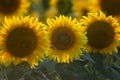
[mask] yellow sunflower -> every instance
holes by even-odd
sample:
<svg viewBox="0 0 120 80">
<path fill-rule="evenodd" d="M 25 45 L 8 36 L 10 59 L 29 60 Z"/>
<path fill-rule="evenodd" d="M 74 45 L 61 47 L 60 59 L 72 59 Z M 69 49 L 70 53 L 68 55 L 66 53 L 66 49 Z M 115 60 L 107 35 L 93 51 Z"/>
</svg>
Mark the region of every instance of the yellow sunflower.
<svg viewBox="0 0 120 80">
<path fill-rule="evenodd" d="M 82 16 L 86 16 L 88 12 L 93 12 L 97 10 L 94 10 L 92 3 L 90 0 L 72 0 L 73 3 L 72 10 L 76 18 L 77 17 L 79 20 Z"/>
<path fill-rule="evenodd" d="M 119 46 L 120 38 L 120 26 L 117 21 L 116 19 L 111 16 L 106 17 L 106 15 L 102 12 L 100 11 L 96 13 L 89 13 L 88 16 L 84 16 L 83 19 L 80 20 L 81 24 L 82 26 L 83 24 L 85 34 L 87 31 L 86 37 L 87 35 L 88 41 L 86 48 L 86 51 L 91 53 L 92 52 L 98 52 L 102 54 L 112 54 L 113 52 L 117 52 L 117 47 Z"/>
<path fill-rule="evenodd" d="M 59 14 L 68 14 L 71 10 L 71 1 L 69 0 L 50 0 L 49 4 L 50 6 L 51 7 L 56 9 L 57 11 L 58 9 Z"/>
<path fill-rule="evenodd" d="M 12 64 L 16 65 L 22 62 L 23 61 L 25 61 L 29 63 L 31 67 L 32 68 L 37 65 L 38 65 L 38 60 L 42 61 L 44 58 L 44 54 L 46 51 L 47 46 L 48 44 L 48 40 L 46 36 L 46 31 L 45 33 L 44 27 L 45 25 L 40 22 L 39 23 L 37 18 L 30 17 L 28 16 L 25 17 L 13 17 L 12 19 L 8 18 L 5 18 L 3 25 L 0 30 L 0 46 L 1 50 L 0 57 L 0 62 L 4 64 L 6 66 L 7 66 L 11 63 L 14 63 Z"/>
<path fill-rule="evenodd" d="M 120 7 L 119 9 L 120 5 L 120 0 L 90 0 L 93 1 L 95 6 L 94 7 L 96 10 L 100 10 L 106 13 L 106 15 L 109 15 L 107 16 L 111 15 L 119 19 L 120 15 Z"/>
<path fill-rule="evenodd" d="M 48 27 L 47 31 L 48 30 L 50 45 L 50 52 L 49 50 L 47 54 L 49 58 L 49 59 L 53 59 L 58 61 L 58 63 L 68 63 L 73 61 L 73 59 L 80 58 L 78 57 L 82 55 L 82 50 L 81 50 L 86 43 L 87 43 L 87 39 L 85 35 L 85 33 L 83 33 L 79 23 L 78 23 L 75 18 L 73 21 L 71 17 L 60 16 L 58 17 L 53 18 L 49 19 L 48 17 L 47 21 Z"/>
<path fill-rule="evenodd" d="M 27 1 L 29 0 L 0 0 L 0 17 L 4 17 L 5 16 L 9 17 L 15 15 L 13 16 L 18 15 L 22 15 L 22 14 L 27 12 L 27 10 L 30 5 L 31 4 Z"/>
</svg>

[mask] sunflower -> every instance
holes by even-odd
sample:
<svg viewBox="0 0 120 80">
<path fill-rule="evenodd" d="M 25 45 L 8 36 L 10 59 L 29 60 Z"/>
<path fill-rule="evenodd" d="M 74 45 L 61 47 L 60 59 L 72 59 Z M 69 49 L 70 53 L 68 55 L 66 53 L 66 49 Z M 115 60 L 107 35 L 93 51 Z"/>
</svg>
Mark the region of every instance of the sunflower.
<svg viewBox="0 0 120 80">
<path fill-rule="evenodd" d="M 50 0 L 49 5 L 51 6 L 49 7 L 56 8 L 57 11 L 58 9 L 59 14 L 68 14 L 71 10 L 71 1 L 69 0 Z"/>
<path fill-rule="evenodd" d="M 0 30 L 0 46 L 1 50 L 0 57 L 0 62 L 4 64 L 7 67 L 10 63 L 14 63 L 12 64 L 16 65 L 22 62 L 23 61 L 25 61 L 29 63 L 31 67 L 32 68 L 37 65 L 38 65 L 38 60 L 41 61 L 44 59 L 44 53 L 47 51 L 44 49 L 47 49 L 47 45 L 48 39 L 46 39 L 46 33 L 44 29 L 44 27 L 45 25 L 40 22 L 39 23 L 37 18 L 30 17 L 28 16 L 25 17 L 14 17 L 10 19 L 11 18 L 5 18 L 3 25 Z"/>
<path fill-rule="evenodd" d="M 83 33 L 79 23 L 75 20 L 77 19 L 72 20 L 71 17 L 59 16 L 60 17 L 50 18 L 52 19 L 48 18 L 47 20 L 48 28 L 47 30 L 49 35 L 50 47 L 50 52 L 49 50 L 47 54 L 49 58 L 49 59 L 53 59 L 58 61 L 58 63 L 68 63 L 73 61 L 73 59 L 75 59 L 80 58 L 78 57 L 82 55 L 82 50 L 83 46 L 87 43 L 87 39 L 85 35 L 85 33 Z"/>
<path fill-rule="evenodd" d="M 0 0 L 0 17 L 4 17 L 5 16 L 9 17 L 15 15 L 22 15 L 22 14 L 27 12 L 27 10 L 30 5 L 30 3 L 26 0 Z"/>
<path fill-rule="evenodd" d="M 94 10 L 92 3 L 90 0 L 72 0 L 73 3 L 72 10 L 76 18 L 77 17 L 79 20 L 82 16 L 86 16 L 88 12 L 93 12 L 97 10 Z"/>
<path fill-rule="evenodd" d="M 119 46 L 120 38 L 120 27 L 116 19 L 111 16 L 106 17 L 106 16 L 103 12 L 99 11 L 96 13 L 89 13 L 87 18 L 87 16 L 82 17 L 84 18 L 80 20 L 81 23 L 84 28 L 84 32 L 86 33 L 87 31 L 86 37 L 87 35 L 88 41 L 88 42 L 85 49 L 87 50 L 85 51 L 92 53 L 90 52 L 94 53 L 92 52 L 98 52 L 102 54 L 112 54 L 112 52 L 117 52 L 117 47 Z"/>
<path fill-rule="evenodd" d="M 120 5 L 120 0 L 93 0 L 93 1 L 95 5 L 96 10 L 100 10 L 106 13 L 107 16 L 111 15 L 117 18 L 119 18 L 120 16 L 120 7 L 119 9 Z"/>
</svg>

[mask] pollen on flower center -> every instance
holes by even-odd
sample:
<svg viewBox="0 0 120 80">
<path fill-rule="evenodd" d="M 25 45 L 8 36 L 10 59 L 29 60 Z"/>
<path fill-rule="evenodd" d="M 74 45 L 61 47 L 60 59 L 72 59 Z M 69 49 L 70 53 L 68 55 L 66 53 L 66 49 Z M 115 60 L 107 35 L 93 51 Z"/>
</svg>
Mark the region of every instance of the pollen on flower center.
<svg viewBox="0 0 120 80">
<path fill-rule="evenodd" d="M 6 45 L 7 49 L 10 53 L 11 54 L 17 57 L 23 57 L 27 56 L 32 53 L 35 49 L 37 45 L 37 37 L 34 32 L 34 31 L 28 28 L 27 28 L 19 27 L 21 28 L 16 28 L 11 31 L 8 35 L 6 41 Z"/>
<path fill-rule="evenodd" d="M 113 42 L 114 38 L 114 30 L 110 24 L 106 22 L 102 21 L 97 21 L 91 24 L 90 25 L 87 30 L 88 44 L 97 49 L 102 49 L 108 46 Z"/>
<path fill-rule="evenodd" d="M 53 45 L 54 45 L 56 49 L 61 50 L 66 50 L 72 47 L 75 41 L 75 37 L 72 31 L 68 28 L 64 27 L 60 27 L 60 28 L 55 29 L 53 32 L 51 40 Z"/>
<path fill-rule="evenodd" d="M 0 0 L 0 12 L 4 14 L 8 14 L 13 13 L 19 8 L 20 4 L 20 0 Z"/>
</svg>

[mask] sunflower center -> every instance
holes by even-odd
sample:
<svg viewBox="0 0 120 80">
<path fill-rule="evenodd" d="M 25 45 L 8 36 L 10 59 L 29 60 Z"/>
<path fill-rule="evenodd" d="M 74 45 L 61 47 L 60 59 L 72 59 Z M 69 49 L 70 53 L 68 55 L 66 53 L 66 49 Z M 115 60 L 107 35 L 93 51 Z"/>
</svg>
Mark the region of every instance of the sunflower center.
<svg viewBox="0 0 120 80">
<path fill-rule="evenodd" d="M 12 14 L 13 13 L 19 8 L 20 4 L 20 0 L 0 0 L 0 12 L 4 14 Z"/>
<path fill-rule="evenodd" d="M 57 4 L 57 8 L 60 14 L 66 14 L 70 11 L 71 7 L 71 2 L 68 0 L 58 0 Z"/>
<path fill-rule="evenodd" d="M 113 42 L 114 36 L 114 31 L 112 27 L 109 23 L 102 21 L 97 21 L 93 23 L 88 27 L 87 31 L 88 43 L 88 44 L 97 49 L 102 49 L 108 46 Z"/>
<path fill-rule="evenodd" d="M 120 0 L 101 0 L 101 3 L 100 4 L 103 12 L 104 11 L 107 15 L 111 15 L 115 16 L 120 15 Z"/>
<path fill-rule="evenodd" d="M 7 37 L 6 44 L 7 49 L 10 53 L 11 54 L 17 57 L 24 57 L 29 55 L 34 52 L 35 49 L 37 45 L 37 37 L 33 31 L 34 30 L 32 30 L 28 28 L 22 28 L 24 27 L 20 28 L 17 28 L 13 30 L 9 33 Z"/>
<path fill-rule="evenodd" d="M 73 31 L 70 29 L 65 27 L 61 27 L 56 29 L 53 31 L 53 32 L 52 36 L 51 41 L 54 47 L 59 50 L 66 50 L 70 49 L 73 45 L 75 41 L 75 37 Z"/>
</svg>

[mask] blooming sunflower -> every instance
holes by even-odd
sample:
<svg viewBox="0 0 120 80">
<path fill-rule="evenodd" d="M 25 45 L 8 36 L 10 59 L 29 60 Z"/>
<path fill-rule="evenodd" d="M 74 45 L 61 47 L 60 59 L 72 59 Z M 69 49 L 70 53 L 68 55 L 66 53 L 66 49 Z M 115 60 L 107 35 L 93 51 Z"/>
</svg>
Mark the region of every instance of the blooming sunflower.
<svg viewBox="0 0 120 80">
<path fill-rule="evenodd" d="M 73 4 L 72 9 L 74 13 L 75 17 L 80 18 L 83 16 L 87 15 L 88 12 L 90 12 L 90 6 L 88 6 L 89 4 L 89 2 L 84 0 L 72 0 Z"/>
<path fill-rule="evenodd" d="M 60 17 L 50 18 L 52 19 L 47 19 L 48 29 L 49 38 L 50 42 L 50 46 L 51 46 L 50 50 L 47 54 L 49 58 L 49 59 L 53 59 L 58 61 L 58 63 L 68 63 L 73 61 L 73 59 L 80 58 L 78 57 L 82 55 L 82 50 L 81 50 L 86 43 L 87 43 L 87 39 L 85 35 L 85 33 L 83 33 L 79 23 L 75 20 L 77 19 L 72 20 L 71 17 L 59 16 Z"/>
<path fill-rule="evenodd" d="M 75 16 L 76 17 L 79 19 L 83 16 L 86 16 L 88 12 L 91 12 L 95 10 L 92 8 L 90 0 L 72 0 L 73 4 L 72 9 Z"/>
<path fill-rule="evenodd" d="M 111 15 L 117 18 L 119 18 L 120 16 L 120 7 L 119 9 L 120 5 L 120 0 L 93 0 L 93 1 L 95 5 L 96 10 L 100 10 L 106 13 L 106 15 L 109 15 L 107 16 Z"/>
<path fill-rule="evenodd" d="M 80 21 L 84 28 L 84 32 L 86 33 L 87 31 L 86 37 L 87 35 L 88 41 L 88 42 L 85 49 L 86 49 L 87 52 L 98 52 L 102 54 L 112 54 L 112 52 L 117 52 L 117 47 L 119 46 L 120 38 L 120 27 L 116 19 L 111 16 L 106 17 L 106 15 L 102 12 L 100 11 L 96 13 L 90 13 L 89 12 L 88 17 L 84 16 L 83 19 L 80 20 Z"/>
<path fill-rule="evenodd" d="M 14 63 L 12 64 L 16 65 L 22 62 L 23 61 L 25 61 L 29 63 L 31 67 L 32 68 L 37 65 L 38 65 L 38 60 L 42 61 L 44 58 L 45 48 L 46 50 L 47 44 L 46 33 L 44 29 L 44 27 L 45 25 L 40 22 L 39 23 L 37 18 L 30 17 L 28 16 L 24 17 L 13 17 L 12 19 L 8 18 L 5 18 L 3 25 L 3 27 L 1 27 L 0 32 L 0 46 L 1 50 L 0 57 L 0 62 L 4 64 L 6 66 L 7 66 L 11 63 Z"/>
<path fill-rule="evenodd" d="M 49 4 L 50 4 L 51 7 L 56 8 L 57 11 L 58 9 L 59 14 L 68 14 L 71 10 L 71 1 L 69 0 L 50 0 Z"/>
<path fill-rule="evenodd" d="M 27 12 L 27 8 L 31 5 L 30 4 L 27 0 L 0 0 L 0 17 L 7 16 L 9 17 L 15 15 L 22 15 L 22 14 Z"/>
</svg>

